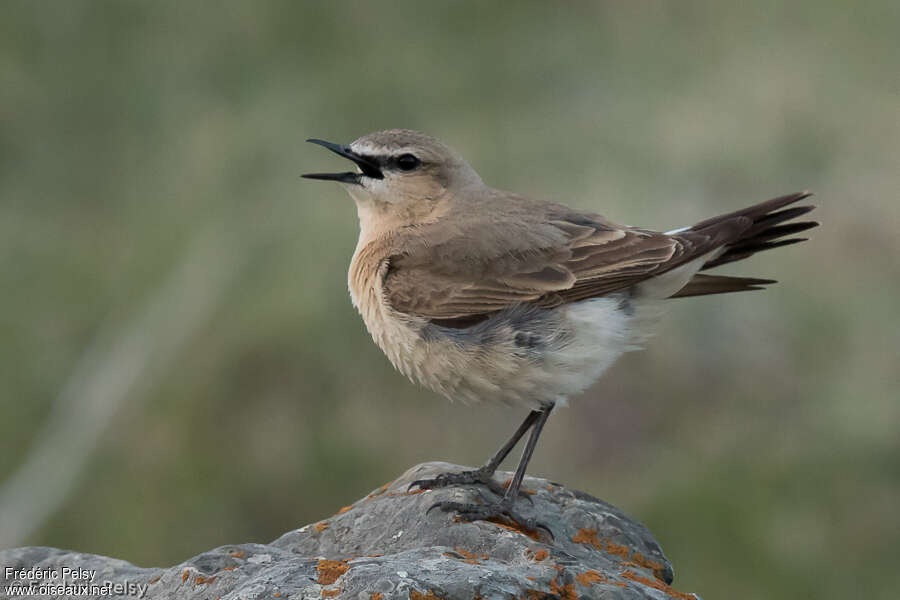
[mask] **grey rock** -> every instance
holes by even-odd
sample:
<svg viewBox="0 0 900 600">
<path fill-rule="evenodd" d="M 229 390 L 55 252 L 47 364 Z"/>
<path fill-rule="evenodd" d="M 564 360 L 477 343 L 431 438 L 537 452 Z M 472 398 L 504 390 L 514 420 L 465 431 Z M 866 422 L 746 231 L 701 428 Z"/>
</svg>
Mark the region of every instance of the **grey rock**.
<svg viewBox="0 0 900 600">
<path fill-rule="evenodd" d="M 0 596 L 6 597 L 8 585 L 119 585 L 112 597 L 230 600 L 333 598 L 367 600 L 503 599 L 520 598 L 658 599 L 696 598 L 672 589 L 673 568 L 646 527 L 605 502 L 542 479 L 527 477 L 522 488 L 528 492 L 519 500 L 520 512 L 541 522 L 552 532 L 528 531 L 517 525 L 459 521 L 450 513 L 427 509 L 440 500 L 472 502 L 492 494 L 478 485 L 407 492 L 410 482 L 464 467 L 436 462 L 419 465 L 329 518 L 289 532 L 269 544 L 224 545 L 169 568 L 141 568 L 121 560 L 49 548 L 31 547 L 0 551 Z M 110 598 L 110 594 L 95 588 L 43 588 L 44 597 Z M 74 580 L 71 572 L 78 569 L 97 570 L 92 582 Z M 20 573 L 26 569 L 57 570 L 58 579 L 40 579 L 36 573 Z M 498 482 L 510 478 L 510 473 L 498 473 Z"/>
</svg>

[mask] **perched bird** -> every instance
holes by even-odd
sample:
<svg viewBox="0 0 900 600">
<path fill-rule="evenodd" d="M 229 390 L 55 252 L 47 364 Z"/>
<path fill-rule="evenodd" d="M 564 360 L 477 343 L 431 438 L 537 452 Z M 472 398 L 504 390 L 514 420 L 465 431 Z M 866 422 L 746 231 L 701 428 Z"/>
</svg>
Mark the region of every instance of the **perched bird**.
<svg viewBox="0 0 900 600">
<path fill-rule="evenodd" d="M 356 164 L 354 171 L 310 174 L 303 177 L 341 182 L 357 205 L 360 233 L 349 271 L 350 295 L 374 340 L 398 370 L 411 379 L 447 397 L 469 402 L 497 402 L 531 409 L 521 426 L 487 463 L 477 470 L 445 474 L 415 483 L 422 488 L 481 483 L 497 493 L 497 500 L 476 504 L 445 502 L 435 505 L 466 520 L 506 518 L 534 528 L 536 521 L 520 515 L 514 507 L 525 471 L 543 427 L 554 407 L 593 384 L 620 355 L 639 346 L 665 299 L 761 289 L 773 280 L 705 274 L 707 270 L 763 251 L 805 240 L 791 236 L 819 224 L 811 221 L 787 222 L 812 210 L 814 206 L 789 206 L 811 195 L 807 192 L 790 194 L 665 233 L 614 223 L 603 216 L 491 188 L 461 156 L 438 139 L 412 130 L 395 129 L 368 134 L 347 145 L 309 139 Z M 514 477 L 505 490 L 492 479 L 496 469 L 527 431 L 531 430 Z"/>
</svg>

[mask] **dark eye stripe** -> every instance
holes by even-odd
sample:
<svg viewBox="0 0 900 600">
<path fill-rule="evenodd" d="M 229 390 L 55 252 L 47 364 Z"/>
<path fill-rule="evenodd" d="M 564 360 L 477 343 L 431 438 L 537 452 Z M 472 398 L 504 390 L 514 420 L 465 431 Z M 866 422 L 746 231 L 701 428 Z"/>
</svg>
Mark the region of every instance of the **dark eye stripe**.
<svg viewBox="0 0 900 600">
<path fill-rule="evenodd" d="M 383 179 L 384 176 L 378 168 L 374 168 L 365 163 L 357 163 L 359 167 L 363 174 L 369 177 L 377 179 Z"/>
<path fill-rule="evenodd" d="M 428 163 L 426 163 L 411 153 L 404 153 L 400 155 L 392 155 L 388 156 L 382 155 L 363 155 L 366 160 L 382 169 L 389 169 L 403 171 L 412 171 Z"/>
</svg>

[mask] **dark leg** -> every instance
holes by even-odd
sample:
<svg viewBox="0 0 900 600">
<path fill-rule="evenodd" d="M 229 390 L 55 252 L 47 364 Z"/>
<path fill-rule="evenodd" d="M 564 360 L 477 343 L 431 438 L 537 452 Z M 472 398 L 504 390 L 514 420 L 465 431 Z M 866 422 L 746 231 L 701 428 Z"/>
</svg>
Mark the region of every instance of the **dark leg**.
<svg viewBox="0 0 900 600">
<path fill-rule="evenodd" d="M 421 489 L 430 489 L 454 485 L 483 484 L 499 495 L 504 495 L 506 491 L 493 480 L 493 475 L 499 466 L 518 442 L 542 415 L 542 411 L 532 410 L 513 435 L 495 454 L 492 458 L 479 469 L 454 473 L 443 473 L 432 479 L 425 479 L 412 482 L 409 487 L 417 486 Z"/>
<path fill-rule="evenodd" d="M 430 508 L 440 507 L 444 511 L 456 511 L 460 519 L 468 521 L 489 519 L 502 516 L 512 520 L 530 529 L 535 529 L 542 526 L 534 520 L 522 518 L 513 508 L 514 502 L 518 494 L 528 465 L 543 427 L 547 420 L 554 406 L 550 405 L 539 411 L 534 411 L 537 415 L 534 421 L 532 430 L 515 473 L 514 477 L 501 500 L 497 502 L 480 504 L 469 504 L 445 501 L 436 504 Z"/>
<path fill-rule="evenodd" d="M 533 426 L 531 433 L 524 449 L 512 481 L 507 489 L 504 499 L 511 505 L 519 493 L 520 488 L 525 475 L 527 466 L 531 458 L 539 437 L 553 407 L 551 405 L 542 411 L 538 412 L 538 416 Z"/>
</svg>

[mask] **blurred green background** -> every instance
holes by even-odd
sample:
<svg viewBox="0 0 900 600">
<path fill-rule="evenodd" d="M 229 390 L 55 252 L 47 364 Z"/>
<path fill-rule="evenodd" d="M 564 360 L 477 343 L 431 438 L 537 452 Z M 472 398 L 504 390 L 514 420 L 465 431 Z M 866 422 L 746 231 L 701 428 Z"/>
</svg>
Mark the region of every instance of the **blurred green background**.
<svg viewBox="0 0 900 600">
<path fill-rule="evenodd" d="M 479 465 L 524 416 L 509 409 L 451 404 L 406 382 L 373 345 L 347 297 L 346 272 L 357 234 L 355 207 L 339 186 L 299 180 L 299 173 L 343 167 L 339 159 L 302 140 L 312 136 L 345 142 L 376 129 L 407 126 L 439 136 L 464 154 L 489 183 L 603 213 L 620 222 L 670 229 L 784 193 L 813 189 L 822 225 L 807 244 L 756 257 L 724 272 L 780 279 L 768 292 L 675 301 L 647 351 L 626 356 L 594 388 L 551 419 L 529 471 L 600 496 L 648 524 L 677 568 L 675 587 L 711 598 L 890 598 L 900 586 L 900 321 L 900 2 L 644 2 L 590 3 L 364 2 L 4 2 L 0 7 L 0 530 L 0 545 L 49 545 L 111 555 L 143 565 L 170 565 L 219 544 L 270 540 L 288 530 L 327 516 L 418 462 L 436 459 Z"/>
</svg>

